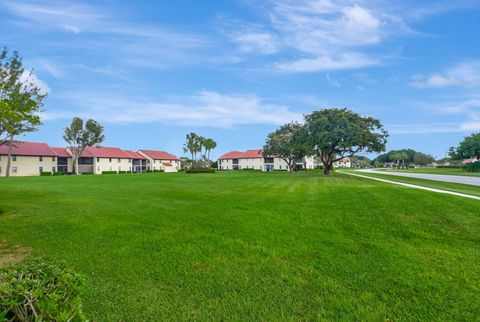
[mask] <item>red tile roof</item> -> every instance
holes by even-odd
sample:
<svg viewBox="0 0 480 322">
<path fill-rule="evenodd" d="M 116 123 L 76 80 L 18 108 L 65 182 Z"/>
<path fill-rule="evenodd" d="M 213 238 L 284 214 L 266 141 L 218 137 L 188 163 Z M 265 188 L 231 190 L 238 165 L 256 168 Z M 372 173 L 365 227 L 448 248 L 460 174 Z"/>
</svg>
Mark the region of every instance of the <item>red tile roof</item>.
<svg viewBox="0 0 480 322">
<path fill-rule="evenodd" d="M 255 149 L 253 150 L 248 150 L 242 153 L 240 158 L 263 158 L 262 150 L 260 149 Z"/>
<path fill-rule="evenodd" d="M 225 159 L 236 159 L 255 158 L 263 158 L 262 150 L 260 149 L 255 149 L 251 150 L 248 150 L 244 152 L 235 151 L 229 152 L 223 155 L 219 158 L 220 160 Z"/>
<path fill-rule="evenodd" d="M 171 154 L 163 151 L 147 150 L 139 150 L 139 152 L 141 152 L 148 156 L 149 157 L 156 160 L 180 160 L 179 158 L 174 155 Z"/>
<path fill-rule="evenodd" d="M 163 162 L 161 163 L 165 166 L 172 166 L 172 163 L 168 162 Z"/>
<path fill-rule="evenodd" d="M 58 157 L 71 157 L 71 155 L 67 152 L 66 148 L 60 147 L 52 147 L 51 149 L 56 153 Z"/>
<path fill-rule="evenodd" d="M 231 151 L 219 157 L 220 160 L 225 159 L 234 159 L 239 158 L 239 157 L 242 153 L 243 152 L 235 151 Z"/>
<path fill-rule="evenodd" d="M 131 157 L 129 158 L 136 159 L 146 159 L 145 157 L 138 153 L 130 150 L 125 150 L 123 151 Z"/>
<path fill-rule="evenodd" d="M 46 143 L 26 142 L 15 142 L 12 148 L 12 155 L 35 156 L 57 156 L 54 150 L 51 149 Z M 8 146 L 3 144 L 0 148 L 0 155 L 8 155 Z"/>
<path fill-rule="evenodd" d="M 115 147 L 88 147 L 86 150 L 95 157 L 106 158 L 120 158 L 129 159 L 131 158 L 127 153 L 120 149 Z"/>
</svg>

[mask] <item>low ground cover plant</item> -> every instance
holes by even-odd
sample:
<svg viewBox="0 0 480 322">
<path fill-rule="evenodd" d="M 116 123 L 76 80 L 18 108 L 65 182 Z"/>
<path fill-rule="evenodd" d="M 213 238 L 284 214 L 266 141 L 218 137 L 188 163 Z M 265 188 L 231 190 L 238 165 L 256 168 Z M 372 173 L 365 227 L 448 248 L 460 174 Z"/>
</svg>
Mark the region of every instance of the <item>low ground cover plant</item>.
<svg viewBox="0 0 480 322">
<path fill-rule="evenodd" d="M 35 258 L 18 263 L 8 265 L 0 269 L 0 321 L 85 321 L 82 311 L 80 295 L 84 287 L 84 279 L 72 269 L 66 267 L 64 262 L 53 262 L 44 258 Z"/>
</svg>

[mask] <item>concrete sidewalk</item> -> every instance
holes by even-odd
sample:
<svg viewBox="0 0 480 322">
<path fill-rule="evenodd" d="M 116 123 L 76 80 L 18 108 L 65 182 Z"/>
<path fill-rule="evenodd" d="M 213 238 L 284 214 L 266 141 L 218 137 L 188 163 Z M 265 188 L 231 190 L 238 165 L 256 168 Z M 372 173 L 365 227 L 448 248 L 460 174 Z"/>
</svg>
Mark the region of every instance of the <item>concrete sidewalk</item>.
<svg viewBox="0 0 480 322">
<path fill-rule="evenodd" d="M 355 176 L 364 178 L 378 181 L 388 183 L 416 189 L 425 190 L 433 192 L 447 194 L 462 197 L 478 200 L 480 200 L 480 196 L 476 196 L 467 194 L 444 190 L 417 185 L 405 183 L 384 179 L 373 177 L 366 175 L 361 175 L 356 173 L 344 171 L 336 171 L 339 173 Z M 372 171 L 375 173 L 379 173 L 380 172 Z"/>
<path fill-rule="evenodd" d="M 364 169 L 356 171 L 361 172 L 383 174 L 394 176 L 398 176 L 414 178 L 429 180 L 447 182 L 463 184 L 478 186 L 480 186 L 480 177 L 457 176 L 453 175 L 428 174 L 420 173 L 394 172 L 396 171 L 384 171 L 372 169 Z"/>
</svg>

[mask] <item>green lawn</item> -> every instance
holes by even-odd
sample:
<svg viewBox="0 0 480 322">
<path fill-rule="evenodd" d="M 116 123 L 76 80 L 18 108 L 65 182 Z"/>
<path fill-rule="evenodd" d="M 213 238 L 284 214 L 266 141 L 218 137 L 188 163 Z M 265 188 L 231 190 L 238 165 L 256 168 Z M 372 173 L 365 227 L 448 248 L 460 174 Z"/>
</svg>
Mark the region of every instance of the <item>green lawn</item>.
<svg viewBox="0 0 480 322">
<path fill-rule="evenodd" d="M 436 174 L 451 175 L 472 176 L 480 176 L 480 172 L 468 172 L 460 168 L 412 168 L 408 169 L 389 169 L 385 171 L 389 171 L 405 172 L 414 173 L 419 173 Z"/>
<path fill-rule="evenodd" d="M 478 196 L 480 196 L 480 188 L 479 186 L 446 182 L 431 180 L 414 178 L 389 175 L 388 172 L 381 172 L 379 171 L 375 173 L 371 172 L 356 172 L 362 175 L 375 177 L 383 179 L 387 179 L 393 181 L 412 184 L 433 188 L 456 192 Z"/>
<path fill-rule="evenodd" d="M 87 277 L 88 289 L 83 298 L 86 315 L 94 321 L 197 320 L 353 320 L 382 321 L 386 319 L 410 321 L 478 320 L 480 313 L 480 201 L 401 187 L 337 173 L 328 178 L 316 173 L 260 173 L 240 172 L 211 174 L 163 174 L 12 178 L 0 180 L 0 238 L 2 247 L 32 248 L 33 254 L 44 254 L 63 260 Z"/>
</svg>

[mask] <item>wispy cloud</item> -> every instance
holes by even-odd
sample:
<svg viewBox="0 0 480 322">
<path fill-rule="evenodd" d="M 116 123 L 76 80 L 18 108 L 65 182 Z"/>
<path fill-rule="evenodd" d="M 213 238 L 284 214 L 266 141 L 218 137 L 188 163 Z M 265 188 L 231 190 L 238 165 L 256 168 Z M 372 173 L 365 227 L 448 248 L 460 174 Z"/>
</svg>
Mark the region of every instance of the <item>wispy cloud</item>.
<svg viewBox="0 0 480 322">
<path fill-rule="evenodd" d="M 411 32 L 402 18 L 391 13 L 381 7 L 374 1 L 368 1 L 356 2 L 348 0 L 333 1 L 329 0 L 280 0 L 278 1 L 269 1 L 267 6 L 258 8 L 264 15 L 264 20 L 262 24 L 251 25 L 245 24 L 244 30 L 237 30 L 231 40 L 238 45 L 241 51 L 251 51 L 262 48 L 267 50 L 256 50 L 261 54 L 283 53 L 285 57 L 272 64 L 274 70 L 288 72 L 311 72 L 361 68 L 381 64 L 387 54 L 382 55 L 367 53 L 363 50 L 374 47 L 386 39 Z M 237 34 L 246 35 L 238 38 Z M 257 32 L 252 31 L 256 26 Z"/>
<path fill-rule="evenodd" d="M 440 88 L 452 86 L 471 87 L 480 85 L 480 61 L 473 61 L 456 64 L 442 72 L 439 72 L 428 75 L 419 75 L 419 74 L 412 76 L 412 80 L 410 86 L 418 88 Z"/>
<path fill-rule="evenodd" d="M 75 115 L 94 118 L 105 122 L 120 123 L 144 123 L 157 122 L 171 125 L 190 126 L 198 126 L 226 128 L 238 125 L 251 124 L 273 124 L 278 125 L 295 120 L 298 121 L 302 119 L 302 115 L 290 110 L 288 106 L 272 103 L 254 95 L 233 95 L 207 91 L 202 91 L 186 97 L 170 97 L 160 101 L 112 95 L 105 93 L 96 93 L 72 92 L 57 96 L 68 102 L 75 102 L 75 106 L 67 113 L 63 111 L 50 111 L 41 115 L 45 120 L 69 118 Z"/>
</svg>

